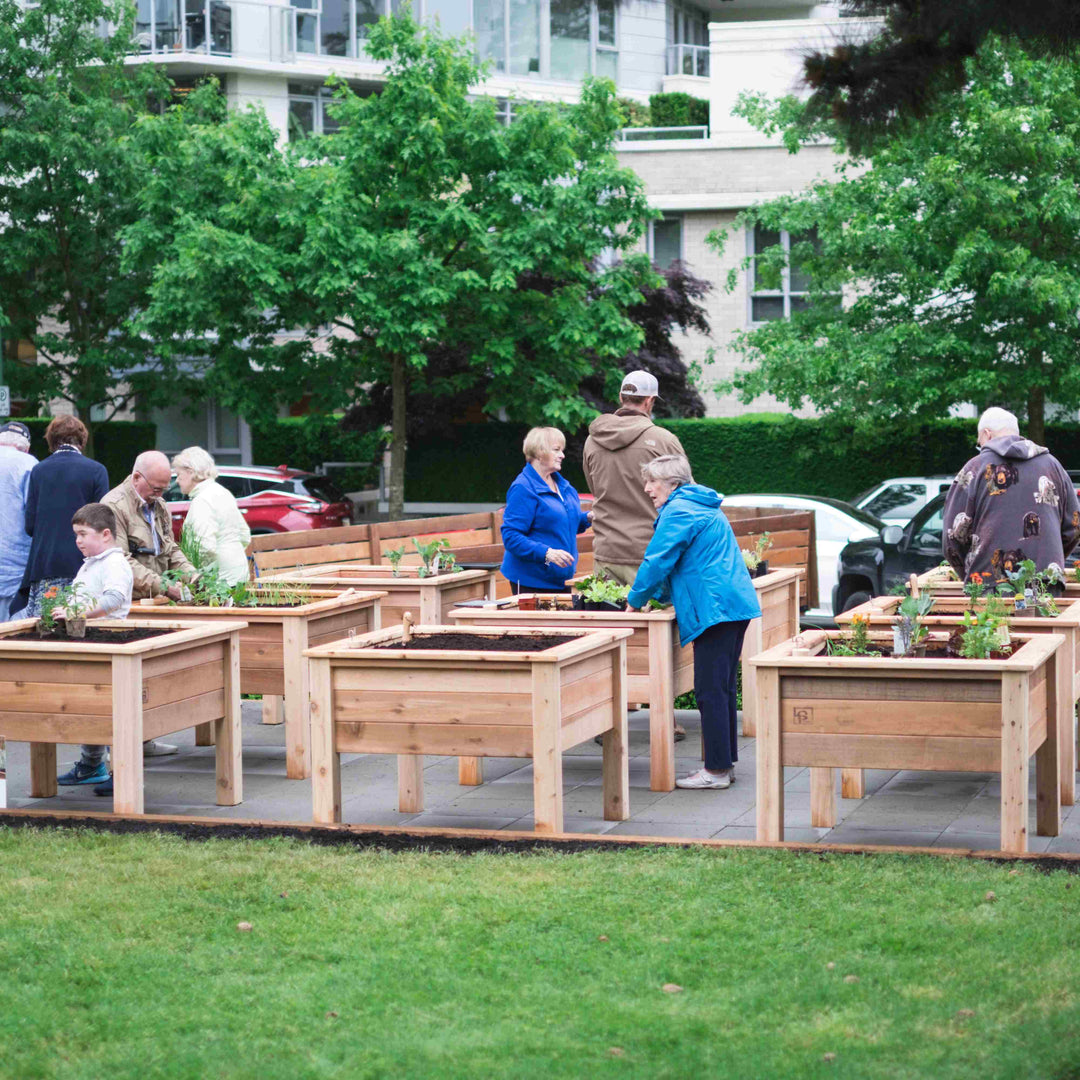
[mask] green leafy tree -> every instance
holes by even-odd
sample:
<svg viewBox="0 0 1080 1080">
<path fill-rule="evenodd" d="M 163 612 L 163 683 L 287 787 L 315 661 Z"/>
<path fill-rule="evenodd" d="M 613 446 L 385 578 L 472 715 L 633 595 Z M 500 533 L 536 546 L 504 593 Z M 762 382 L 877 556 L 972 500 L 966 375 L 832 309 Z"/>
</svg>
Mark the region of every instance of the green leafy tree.
<svg viewBox="0 0 1080 1080">
<path fill-rule="evenodd" d="M 123 57 L 131 49 L 127 8 L 100 0 L 47 0 L 27 9 L 12 0 L 0 0 L 0 330 L 7 339 L 28 339 L 38 350 L 35 365 L 9 365 L 4 373 L 15 393 L 39 401 L 65 399 L 87 423 L 93 405 L 104 405 L 106 420 L 137 396 L 144 402 L 162 401 L 187 381 L 186 373 L 159 358 L 150 340 L 131 328 L 130 317 L 147 304 L 153 261 L 131 262 L 122 269 L 122 231 L 137 218 L 142 158 L 132 151 L 129 135 L 151 106 L 167 97 L 169 84 L 149 67 L 124 68 Z M 96 32 L 101 19 L 116 23 L 116 32 L 108 40 Z"/>
<path fill-rule="evenodd" d="M 651 215 L 638 177 L 617 164 L 613 146 L 622 121 L 610 81 L 587 82 L 580 103 L 566 108 L 528 108 L 510 128 L 499 123 L 492 102 L 472 97 L 481 74 L 466 43 L 423 30 L 407 15 L 379 22 L 366 43 L 369 56 L 388 65 L 383 91 L 363 99 L 338 82 L 331 111 L 341 128 L 335 135 L 291 145 L 284 153 L 245 158 L 251 170 L 212 169 L 218 183 L 202 208 L 162 186 L 143 205 L 150 222 L 132 231 L 133 258 L 153 249 L 159 258 L 153 302 L 144 322 L 161 337 L 197 339 L 217 351 L 214 373 L 227 400 L 238 385 L 258 386 L 263 409 L 270 395 L 294 395 L 301 383 L 315 405 L 334 409 L 363 399 L 366 387 L 382 384 L 391 389 L 391 515 L 403 512 L 407 398 L 412 385 L 441 393 L 476 385 L 489 412 L 574 426 L 591 414 L 576 387 L 599 364 L 617 370 L 619 358 L 640 344 L 641 333 L 625 313 L 657 279 L 643 256 L 632 254 Z M 444 380 L 427 378 L 428 354 L 446 342 L 468 357 L 468 369 Z M 273 333 L 284 327 L 321 328 L 303 336 L 303 357 L 272 355 Z M 243 356 L 254 325 L 261 324 L 258 357 Z M 607 270 L 595 268 L 606 247 L 625 255 Z M 221 146 L 234 137 L 232 120 L 217 135 L 219 162 L 228 158 Z M 161 119 L 160 127 L 182 123 L 174 116 Z"/>
<path fill-rule="evenodd" d="M 1059 60 L 1035 59 L 992 41 L 970 62 L 966 86 L 941 100 L 941 109 L 921 124 L 879 144 L 869 156 L 843 156 L 834 182 L 820 181 L 803 193 L 749 209 L 737 219 L 734 229 L 788 230 L 793 238 L 789 254 L 776 245 L 757 257 L 757 275 L 774 288 L 791 265 L 810 276 L 809 307 L 739 335 L 735 345 L 751 366 L 735 375 L 734 384 L 746 401 L 765 391 L 796 407 L 809 403 L 823 411 L 863 423 L 942 415 L 956 402 L 1009 404 L 1027 413 L 1029 435 L 1041 440 L 1048 401 L 1072 410 L 1080 405 L 1080 193 L 1074 180 L 1080 171 L 1080 66 Z M 764 129 L 805 134 L 799 109 L 791 100 L 773 105 L 749 98 L 741 110 Z M 738 273 L 730 275 L 728 289 L 736 288 Z"/>
</svg>

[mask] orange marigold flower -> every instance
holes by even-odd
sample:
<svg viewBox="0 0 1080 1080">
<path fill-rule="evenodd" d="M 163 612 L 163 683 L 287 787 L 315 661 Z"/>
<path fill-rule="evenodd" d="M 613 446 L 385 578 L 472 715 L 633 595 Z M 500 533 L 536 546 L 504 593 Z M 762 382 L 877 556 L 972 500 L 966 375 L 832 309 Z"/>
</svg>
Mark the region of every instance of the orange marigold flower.
<svg viewBox="0 0 1080 1080">
<path fill-rule="evenodd" d="M 48 599 L 54 599 L 58 594 L 58 588 L 54 586 L 49 589 L 45 592 L 44 597 Z"/>
</svg>

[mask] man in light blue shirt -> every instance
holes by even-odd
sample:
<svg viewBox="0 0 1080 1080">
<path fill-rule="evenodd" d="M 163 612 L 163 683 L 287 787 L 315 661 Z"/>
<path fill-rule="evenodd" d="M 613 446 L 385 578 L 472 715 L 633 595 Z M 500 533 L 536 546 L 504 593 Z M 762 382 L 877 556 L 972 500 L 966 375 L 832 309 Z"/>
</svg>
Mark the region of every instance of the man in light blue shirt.
<svg viewBox="0 0 1080 1080">
<path fill-rule="evenodd" d="M 7 621 L 11 615 L 10 606 L 21 585 L 30 550 L 31 540 L 25 530 L 25 510 L 31 470 L 37 462 L 30 452 L 30 431 L 25 425 L 12 420 L 0 426 L 0 621 Z"/>
</svg>

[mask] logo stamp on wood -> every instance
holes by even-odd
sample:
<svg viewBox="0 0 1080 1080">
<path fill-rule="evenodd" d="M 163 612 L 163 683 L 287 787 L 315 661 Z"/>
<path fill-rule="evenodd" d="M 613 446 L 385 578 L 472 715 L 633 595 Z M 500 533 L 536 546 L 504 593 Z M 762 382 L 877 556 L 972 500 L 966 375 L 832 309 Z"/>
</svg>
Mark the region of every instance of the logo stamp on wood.
<svg viewBox="0 0 1080 1080">
<path fill-rule="evenodd" d="M 794 708 L 793 715 L 793 724 L 798 725 L 807 725 L 811 723 L 813 719 L 813 708 Z"/>
</svg>

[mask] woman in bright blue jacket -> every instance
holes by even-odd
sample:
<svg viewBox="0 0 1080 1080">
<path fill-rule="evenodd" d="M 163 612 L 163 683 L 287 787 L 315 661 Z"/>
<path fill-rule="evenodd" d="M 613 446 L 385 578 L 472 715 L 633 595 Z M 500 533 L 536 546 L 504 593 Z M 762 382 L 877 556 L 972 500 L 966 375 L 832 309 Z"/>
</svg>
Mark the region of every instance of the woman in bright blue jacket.
<svg viewBox="0 0 1080 1080">
<path fill-rule="evenodd" d="M 720 509 L 722 495 L 693 481 L 688 460 L 681 455 L 663 455 L 641 466 L 645 490 L 658 510 L 653 535 L 628 597 L 628 608 L 638 610 L 651 598 L 673 602 L 682 645 L 694 644 L 695 697 L 700 711 L 705 751 L 705 767 L 675 782 L 679 788 L 702 789 L 727 788 L 734 778 L 734 763 L 737 758 L 737 711 L 736 678 L 744 634 L 750 620 L 761 615 L 755 591 L 731 527 Z"/>
<path fill-rule="evenodd" d="M 523 443 L 526 465 L 510 486 L 502 525 L 502 537 L 505 553 L 500 572 L 510 581 L 514 594 L 523 591 L 568 592 L 565 582 L 573 576 L 578 560 L 576 535 L 589 527 L 593 515 L 582 512 L 578 493 L 559 473 L 565 453 L 565 438 L 557 428 L 540 427 L 529 430 Z"/>
</svg>

